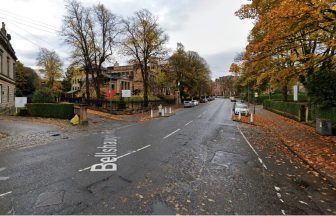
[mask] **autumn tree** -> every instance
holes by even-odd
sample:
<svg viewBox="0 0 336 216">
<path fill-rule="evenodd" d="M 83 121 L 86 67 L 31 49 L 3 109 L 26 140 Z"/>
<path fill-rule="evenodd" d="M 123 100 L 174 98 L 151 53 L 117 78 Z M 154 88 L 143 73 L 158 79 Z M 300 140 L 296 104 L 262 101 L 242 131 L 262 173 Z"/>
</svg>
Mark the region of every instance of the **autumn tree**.
<svg viewBox="0 0 336 216">
<path fill-rule="evenodd" d="M 100 89 L 101 85 L 102 72 L 104 63 L 109 62 L 114 54 L 114 49 L 117 42 L 117 38 L 120 33 L 119 18 L 102 4 L 98 4 L 92 7 L 85 7 L 83 4 L 76 0 L 68 0 L 66 6 L 66 14 L 63 19 L 62 35 L 64 39 L 64 41 L 72 47 L 72 54 L 71 56 L 74 64 L 84 69 L 85 73 L 86 99 L 90 101 L 90 82 L 89 77 L 92 77 L 92 79 L 97 98 L 101 98 L 101 93 Z"/>
<path fill-rule="evenodd" d="M 244 78 L 251 81 L 256 87 L 266 86 L 265 83 L 269 83 L 282 89 L 285 100 L 286 99 L 288 85 L 295 80 L 299 80 L 307 87 L 307 81 L 312 74 L 325 64 L 335 64 L 335 55 L 336 41 L 335 37 L 336 25 L 336 11 L 334 0 L 328 0 L 314 1 L 308 0 L 254 0 L 249 4 L 243 5 L 236 15 L 243 19 L 250 18 L 257 20 L 248 38 L 248 44 L 241 69 L 243 73 Z"/>
<path fill-rule="evenodd" d="M 52 51 L 45 48 L 41 48 L 38 55 L 37 60 L 37 65 L 41 67 L 41 71 L 45 76 L 46 81 L 47 79 L 47 86 L 51 88 L 56 88 L 56 81 L 60 79 L 62 76 L 62 62 L 59 56 L 56 52 L 52 50 Z"/>
<path fill-rule="evenodd" d="M 147 107 L 148 105 L 148 97 L 149 81 L 150 71 L 149 67 L 152 60 L 158 62 L 162 57 L 166 55 L 167 51 L 165 46 L 168 41 L 168 36 L 158 24 L 158 20 L 149 10 L 143 9 L 135 12 L 134 16 L 123 20 L 123 23 L 125 36 L 122 42 L 123 50 L 124 53 L 132 58 L 132 59 L 138 66 L 140 68 L 143 82 L 144 94 L 144 106 Z"/>
<path fill-rule="evenodd" d="M 199 97 L 205 94 L 210 94 L 211 89 L 211 85 L 210 70 L 206 62 L 197 52 L 191 51 L 185 51 L 184 46 L 180 43 L 177 44 L 177 49 L 169 59 L 170 67 L 174 76 L 176 80 L 176 85 L 180 92 L 181 99 L 183 100 L 188 97 Z"/>
<path fill-rule="evenodd" d="M 38 75 L 32 68 L 26 67 L 19 61 L 17 61 L 16 64 L 16 75 L 15 73 L 16 81 L 16 90 L 18 95 L 15 96 L 31 96 L 36 89 L 39 88 L 40 84 L 40 79 Z"/>
</svg>

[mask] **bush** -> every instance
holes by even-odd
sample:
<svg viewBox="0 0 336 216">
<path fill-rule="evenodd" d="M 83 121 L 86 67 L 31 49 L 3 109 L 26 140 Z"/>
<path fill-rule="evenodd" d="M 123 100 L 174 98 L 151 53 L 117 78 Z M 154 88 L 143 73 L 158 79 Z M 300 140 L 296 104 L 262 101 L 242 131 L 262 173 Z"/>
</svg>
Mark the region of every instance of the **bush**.
<svg viewBox="0 0 336 216">
<path fill-rule="evenodd" d="M 69 103 L 62 103 L 58 104 L 52 103 L 28 103 L 27 106 L 28 114 L 32 116 L 41 117 L 59 118 L 64 119 L 69 119 L 73 117 L 74 115 L 74 105 Z"/>
<path fill-rule="evenodd" d="M 35 103 L 50 103 L 54 102 L 54 96 L 51 89 L 45 87 L 40 89 L 39 89 L 35 91 L 32 98 L 32 102 Z"/>
<path fill-rule="evenodd" d="M 336 106 L 336 84 L 335 86 L 336 78 L 336 70 L 335 66 L 326 64 L 328 65 L 326 65 L 322 66 L 319 70 L 315 72 L 310 76 L 308 77 L 307 84 L 307 89 L 312 103 L 321 105 L 327 107 L 331 107 Z"/>
<path fill-rule="evenodd" d="M 260 95 L 257 99 L 256 97 L 256 101 L 258 104 L 262 104 L 264 100 L 269 100 L 269 95 Z M 283 98 L 282 94 L 276 93 L 271 95 L 271 100 L 282 101 L 283 99 Z M 303 93 L 299 93 L 298 96 L 298 101 L 300 102 L 304 102 L 308 101 L 308 99 L 307 95 Z M 293 101 L 293 96 L 294 95 L 290 94 L 288 96 L 288 101 Z M 252 98 L 251 100 L 253 100 Z"/>
<path fill-rule="evenodd" d="M 278 113 L 286 116 L 292 118 L 299 120 L 299 121 L 304 120 L 304 117 L 305 105 L 301 103 L 288 102 L 278 101 L 268 100 L 264 100 L 263 103 L 263 107 L 266 109 L 271 110 Z"/>
</svg>

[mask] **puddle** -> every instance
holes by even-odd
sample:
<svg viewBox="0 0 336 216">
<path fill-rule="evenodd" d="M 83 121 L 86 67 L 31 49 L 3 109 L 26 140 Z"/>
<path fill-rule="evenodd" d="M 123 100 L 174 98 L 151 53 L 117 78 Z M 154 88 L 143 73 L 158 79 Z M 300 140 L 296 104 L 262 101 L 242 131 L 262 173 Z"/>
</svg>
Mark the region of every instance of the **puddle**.
<svg viewBox="0 0 336 216">
<path fill-rule="evenodd" d="M 152 205 L 152 215 L 175 215 L 175 213 L 168 205 L 163 202 L 159 200 L 155 200 Z"/>
</svg>

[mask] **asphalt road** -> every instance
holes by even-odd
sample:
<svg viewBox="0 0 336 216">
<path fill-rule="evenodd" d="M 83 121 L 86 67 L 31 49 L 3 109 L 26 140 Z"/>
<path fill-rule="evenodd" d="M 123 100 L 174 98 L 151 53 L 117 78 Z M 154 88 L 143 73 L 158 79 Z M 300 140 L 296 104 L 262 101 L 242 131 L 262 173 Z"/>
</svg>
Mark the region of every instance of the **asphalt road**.
<svg viewBox="0 0 336 216">
<path fill-rule="evenodd" d="M 64 140 L 33 148 L 16 151 L 0 152 L 0 214 L 178 214 L 325 214 L 324 209 L 320 209 L 317 204 L 305 203 L 293 204 L 281 197 L 281 188 L 277 187 L 277 182 L 286 180 L 274 179 L 270 171 L 277 168 L 269 165 L 265 156 L 268 152 L 259 152 L 244 138 L 235 122 L 231 121 L 231 104 L 228 100 L 218 99 L 194 108 L 185 109 L 173 116 L 136 124 L 125 124 L 111 130 L 85 134 L 79 138 Z M 90 171 L 91 166 L 98 163 L 100 159 L 96 155 L 102 152 L 102 145 L 111 138 L 116 138 L 117 159 L 117 170 L 105 172 Z M 306 200 L 307 194 L 293 192 L 292 196 L 299 197 L 299 200 Z M 287 181 L 282 184 L 293 184 Z"/>
</svg>

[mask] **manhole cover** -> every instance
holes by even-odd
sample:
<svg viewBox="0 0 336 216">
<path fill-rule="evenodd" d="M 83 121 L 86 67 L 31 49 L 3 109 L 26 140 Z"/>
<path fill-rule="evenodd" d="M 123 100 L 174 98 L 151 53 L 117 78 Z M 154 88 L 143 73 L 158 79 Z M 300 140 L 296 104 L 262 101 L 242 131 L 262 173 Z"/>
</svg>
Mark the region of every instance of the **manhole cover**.
<svg viewBox="0 0 336 216">
<path fill-rule="evenodd" d="M 42 207 L 47 206 L 60 204 L 63 202 L 64 192 L 65 191 L 57 191 L 55 192 L 47 192 L 43 193 L 38 196 L 37 201 L 35 205 L 35 207 Z"/>
</svg>

